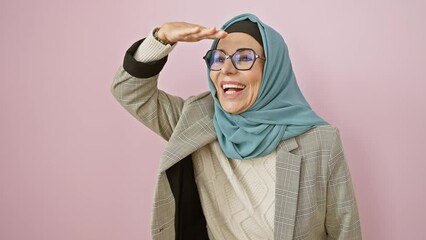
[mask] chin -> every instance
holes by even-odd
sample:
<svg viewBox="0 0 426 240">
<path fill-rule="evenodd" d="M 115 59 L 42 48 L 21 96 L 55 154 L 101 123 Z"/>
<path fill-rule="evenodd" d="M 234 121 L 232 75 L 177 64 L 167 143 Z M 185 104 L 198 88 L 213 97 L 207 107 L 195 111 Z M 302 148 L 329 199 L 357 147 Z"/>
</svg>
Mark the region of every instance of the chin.
<svg viewBox="0 0 426 240">
<path fill-rule="evenodd" d="M 231 107 L 230 108 L 225 106 L 225 108 L 222 104 L 222 108 L 225 109 L 223 110 L 231 114 L 239 114 L 243 112 L 242 110 L 238 108 L 238 109 Z"/>
<path fill-rule="evenodd" d="M 247 105 L 247 104 L 242 103 L 239 101 L 235 101 L 224 99 L 219 98 L 219 102 L 223 110 L 228 113 L 233 114 L 239 114 L 244 112 L 252 105 L 248 106 Z"/>
</svg>

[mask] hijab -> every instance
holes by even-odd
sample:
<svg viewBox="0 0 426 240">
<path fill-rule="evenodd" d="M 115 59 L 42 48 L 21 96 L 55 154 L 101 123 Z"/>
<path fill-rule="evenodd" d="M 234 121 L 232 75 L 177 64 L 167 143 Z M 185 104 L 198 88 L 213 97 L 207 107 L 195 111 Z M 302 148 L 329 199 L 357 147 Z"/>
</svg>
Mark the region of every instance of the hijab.
<svg viewBox="0 0 426 240">
<path fill-rule="evenodd" d="M 252 14 L 241 14 L 226 22 L 222 27 L 225 31 L 229 28 L 233 32 L 238 31 L 235 23 L 248 20 L 256 24 L 259 30 L 266 60 L 263 71 L 262 80 L 257 99 L 249 109 L 239 114 L 232 114 L 223 110 L 216 95 L 216 91 L 208 70 L 209 87 L 214 100 L 214 114 L 213 121 L 219 143 L 224 153 L 228 158 L 239 159 L 249 159 L 264 156 L 274 151 L 281 141 L 297 136 L 319 125 L 328 124 L 319 117 L 311 108 L 303 96 L 297 84 L 290 60 L 286 43 L 280 34 L 269 26 L 261 22 L 259 18 Z M 259 36 L 255 36 L 244 30 L 240 30 L 252 36 L 259 42 Z M 215 49 L 219 40 L 214 40 L 211 49 Z"/>
</svg>

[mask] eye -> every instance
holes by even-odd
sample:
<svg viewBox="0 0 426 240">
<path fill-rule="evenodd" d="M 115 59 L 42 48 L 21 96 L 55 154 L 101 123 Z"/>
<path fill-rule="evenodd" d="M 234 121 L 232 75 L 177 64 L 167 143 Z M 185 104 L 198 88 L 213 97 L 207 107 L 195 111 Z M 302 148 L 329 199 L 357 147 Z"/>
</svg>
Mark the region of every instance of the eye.
<svg viewBox="0 0 426 240">
<path fill-rule="evenodd" d="M 218 52 L 214 53 L 212 57 L 212 61 L 216 63 L 223 63 L 226 59 L 227 58 L 220 53 L 221 52 L 216 53 Z"/>
<path fill-rule="evenodd" d="M 226 58 L 222 56 L 218 56 L 216 62 L 221 62 L 221 63 L 225 62 Z"/>
<path fill-rule="evenodd" d="M 240 57 L 240 61 L 245 62 L 249 62 L 253 61 L 253 56 L 249 55 L 245 55 Z"/>
<path fill-rule="evenodd" d="M 243 50 L 238 52 L 237 52 L 236 56 L 240 62 L 252 62 L 254 59 L 254 53 L 252 51 L 248 50 Z"/>
</svg>

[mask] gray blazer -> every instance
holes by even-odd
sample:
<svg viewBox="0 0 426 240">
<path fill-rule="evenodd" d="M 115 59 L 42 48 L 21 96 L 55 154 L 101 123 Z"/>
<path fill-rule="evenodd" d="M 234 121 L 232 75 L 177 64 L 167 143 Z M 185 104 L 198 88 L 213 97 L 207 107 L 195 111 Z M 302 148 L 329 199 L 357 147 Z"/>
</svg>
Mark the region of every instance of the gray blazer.
<svg viewBox="0 0 426 240">
<path fill-rule="evenodd" d="M 338 130 L 330 125 L 324 125 L 313 129 L 296 137 L 283 141 L 278 147 L 276 163 L 276 171 L 274 233 L 275 239 L 285 240 L 296 239 L 361 239 L 361 231 L 357 205 L 352 185 L 348 167 L 346 163 Z M 138 120 L 168 141 L 164 153 L 161 157 L 152 218 L 152 238 L 158 240 L 167 240 L 180 239 L 177 235 L 176 215 L 177 205 L 170 178 L 165 172 L 171 168 L 191 154 L 216 139 L 212 118 L 214 111 L 212 98 L 209 92 L 185 99 L 165 93 L 157 88 L 158 74 L 148 77 L 133 70 L 135 66 L 128 67 L 118 69 L 112 87 L 112 93 L 121 105 Z M 205 239 L 204 237 L 192 236 L 184 239 Z"/>
</svg>

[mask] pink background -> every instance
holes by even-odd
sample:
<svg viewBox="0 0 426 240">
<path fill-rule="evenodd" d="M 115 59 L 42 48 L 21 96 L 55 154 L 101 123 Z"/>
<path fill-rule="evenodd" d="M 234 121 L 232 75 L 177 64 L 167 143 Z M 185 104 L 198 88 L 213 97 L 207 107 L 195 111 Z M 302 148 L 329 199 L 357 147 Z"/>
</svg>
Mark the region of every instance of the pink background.
<svg viewBox="0 0 426 240">
<path fill-rule="evenodd" d="M 154 27 L 171 20 L 187 21 L 209 26 L 218 26 L 238 13 L 252 12 L 283 34 L 287 42 L 299 84 L 307 99 L 319 114 L 341 130 L 348 162 L 350 166 L 360 211 L 364 239 L 423 239 L 426 212 L 425 159 L 426 109 L 425 82 L 426 30 L 425 0 L 331 1 L 234 1 L 224 0 L 208 1 L 107 1 L 2 0 L 0 6 L 0 117 L 0 240 L 63 240 L 150 239 L 150 215 L 158 160 L 165 143 L 124 111 L 110 94 L 110 85 L 126 49 L 135 41 L 143 37 Z M 177 46 L 161 76 L 161 87 L 172 93 L 186 97 L 207 90 L 206 71 L 201 58 L 210 44 L 206 41 L 194 44 L 184 43 Z"/>
</svg>

